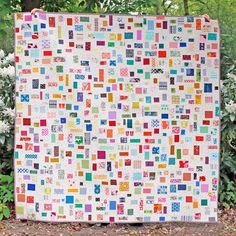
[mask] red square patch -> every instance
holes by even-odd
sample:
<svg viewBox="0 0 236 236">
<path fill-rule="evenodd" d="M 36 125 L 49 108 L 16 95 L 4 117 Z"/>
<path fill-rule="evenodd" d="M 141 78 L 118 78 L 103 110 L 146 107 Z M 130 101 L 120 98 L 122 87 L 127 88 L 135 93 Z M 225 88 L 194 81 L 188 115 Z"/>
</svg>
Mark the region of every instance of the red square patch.
<svg viewBox="0 0 236 236">
<path fill-rule="evenodd" d="M 32 125 L 31 124 L 31 119 L 29 118 L 23 118 L 23 125 L 28 126 Z"/>
<path fill-rule="evenodd" d="M 27 203 L 34 203 L 34 196 L 27 196 Z"/>
<path fill-rule="evenodd" d="M 47 126 L 46 121 L 47 120 L 40 120 L 40 126 Z"/>
<path fill-rule="evenodd" d="M 192 196 L 186 196 L 186 202 L 192 202 Z"/>
<path fill-rule="evenodd" d="M 45 56 L 52 56 L 52 51 L 44 51 L 43 54 Z"/>
<path fill-rule="evenodd" d="M 154 128 L 154 134 L 159 134 L 159 128 Z"/>
<path fill-rule="evenodd" d="M 161 58 L 166 58 L 166 51 L 158 51 L 158 57 Z"/>
<path fill-rule="evenodd" d="M 74 42 L 69 42 L 69 47 L 74 47 Z"/>
<path fill-rule="evenodd" d="M 109 126 L 116 126 L 116 121 L 109 121 Z"/>
<path fill-rule="evenodd" d="M 72 25 L 72 18 L 68 18 L 67 21 L 67 25 Z"/>
<path fill-rule="evenodd" d="M 179 142 L 179 135 L 174 135 L 174 142 Z"/>
<path fill-rule="evenodd" d="M 93 163 L 92 167 L 93 171 L 96 171 L 97 169 L 97 164 L 95 163 Z"/>
<path fill-rule="evenodd" d="M 205 118 L 213 118 L 213 111 L 205 111 Z"/>
<path fill-rule="evenodd" d="M 106 152 L 104 151 L 97 151 L 97 155 L 98 159 L 106 159 Z"/>
<path fill-rule="evenodd" d="M 148 58 L 144 58 L 143 61 L 144 66 L 145 65 L 149 65 L 150 63 L 150 59 Z"/>
</svg>

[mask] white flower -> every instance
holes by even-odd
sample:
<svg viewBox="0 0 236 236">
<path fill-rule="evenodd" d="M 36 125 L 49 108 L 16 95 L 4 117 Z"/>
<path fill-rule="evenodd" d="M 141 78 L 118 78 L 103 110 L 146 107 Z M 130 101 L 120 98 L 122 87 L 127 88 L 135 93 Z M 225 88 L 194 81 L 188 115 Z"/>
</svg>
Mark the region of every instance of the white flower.
<svg viewBox="0 0 236 236">
<path fill-rule="evenodd" d="M 10 126 L 4 121 L 0 121 L 0 133 L 5 133 L 9 132 L 10 128 Z"/>
<path fill-rule="evenodd" d="M 0 82 L 0 91 L 3 87 L 4 83 L 1 79 Z"/>
<path fill-rule="evenodd" d="M 4 51 L 1 49 L 0 52 L 0 59 L 4 57 L 5 55 Z"/>
<path fill-rule="evenodd" d="M 7 144 L 7 151 L 11 151 L 12 149 L 13 148 L 11 144 Z"/>
<path fill-rule="evenodd" d="M 232 74 L 233 73 L 228 73 L 227 76 L 227 78 L 235 80 L 236 83 L 236 75 Z"/>
<path fill-rule="evenodd" d="M 224 112 L 222 111 L 220 111 L 220 118 L 221 120 L 224 114 Z"/>
<path fill-rule="evenodd" d="M 224 81 L 222 80 L 220 80 L 220 87 L 223 88 L 224 86 Z"/>
<path fill-rule="evenodd" d="M 15 117 L 15 109 L 8 108 L 7 107 L 5 111 L 2 112 L 5 114 L 5 115 L 10 117 L 13 118 Z"/>
<path fill-rule="evenodd" d="M 11 79 L 15 78 L 15 67 L 13 66 L 9 66 L 8 69 L 8 75 Z"/>
<path fill-rule="evenodd" d="M 15 67 L 10 65 L 7 67 L 0 68 L 0 76 L 4 77 L 2 78 L 7 78 L 8 75 L 10 78 L 11 79 L 15 78 Z"/>
<path fill-rule="evenodd" d="M 5 63 L 9 63 L 14 62 L 15 58 L 14 53 L 10 53 L 5 57 L 4 62 Z"/>
<path fill-rule="evenodd" d="M 227 104 L 226 105 L 225 110 L 226 108 L 226 112 L 227 111 L 230 113 L 235 113 L 236 115 L 236 105 L 233 100 L 229 100 L 231 101 Z"/>
<path fill-rule="evenodd" d="M 5 106 L 5 104 L 3 100 L 2 99 L 1 97 L 0 99 L 0 107 L 3 106 Z"/>
</svg>

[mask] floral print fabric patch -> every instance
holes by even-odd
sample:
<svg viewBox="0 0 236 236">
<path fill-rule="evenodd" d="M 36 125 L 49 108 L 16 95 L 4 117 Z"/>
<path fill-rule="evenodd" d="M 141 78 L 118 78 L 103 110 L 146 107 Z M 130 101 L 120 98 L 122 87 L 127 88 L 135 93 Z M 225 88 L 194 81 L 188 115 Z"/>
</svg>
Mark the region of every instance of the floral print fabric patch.
<svg viewBox="0 0 236 236">
<path fill-rule="evenodd" d="M 177 221 L 217 222 L 217 212 L 220 138 L 219 37 L 219 29 L 217 21 L 207 21 L 202 17 L 132 16 L 133 15 L 45 13 L 40 12 L 33 15 L 29 13 L 15 13 L 16 100 L 15 147 L 14 157 L 15 175 L 15 201 L 17 218 L 45 221 L 112 222 L 154 222 Z"/>
</svg>

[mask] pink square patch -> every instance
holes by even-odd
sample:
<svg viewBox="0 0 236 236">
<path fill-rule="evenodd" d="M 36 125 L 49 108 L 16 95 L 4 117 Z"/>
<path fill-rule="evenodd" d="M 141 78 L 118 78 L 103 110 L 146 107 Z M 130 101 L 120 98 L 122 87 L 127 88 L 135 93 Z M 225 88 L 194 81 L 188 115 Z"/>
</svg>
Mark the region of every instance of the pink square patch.
<svg viewBox="0 0 236 236">
<path fill-rule="evenodd" d="M 201 184 L 201 192 L 208 192 L 208 184 Z"/>
</svg>

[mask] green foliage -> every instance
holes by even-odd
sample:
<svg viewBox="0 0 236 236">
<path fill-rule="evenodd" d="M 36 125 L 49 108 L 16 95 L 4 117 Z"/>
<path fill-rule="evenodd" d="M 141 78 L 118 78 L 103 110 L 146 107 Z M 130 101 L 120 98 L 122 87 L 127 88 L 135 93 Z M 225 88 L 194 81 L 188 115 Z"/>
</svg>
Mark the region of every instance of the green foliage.
<svg viewBox="0 0 236 236">
<path fill-rule="evenodd" d="M 9 203 L 13 202 L 14 198 L 14 188 L 13 165 L 13 154 L 14 132 L 14 123 L 15 113 L 14 109 L 15 105 L 15 69 L 13 65 L 14 63 L 14 54 L 10 52 L 7 56 L 4 51 L 0 49 L 0 220 L 4 218 L 8 218 L 10 215 L 10 211 L 8 207 Z"/>
<path fill-rule="evenodd" d="M 6 56 L 3 50 L 0 50 L 0 108 L 0 174 L 9 174 L 12 169 L 13 165 L 12 166 L 14 135 L 14 127 L 15 109 L 14 111 L 15 103 L 15 70 L 13 65 L 14 63 L 14 54 L 10 53 Z"/>
<path fill-rule="evenodd" d="M 228 208 L 235 207 L 236 203 L 236 187 L 234 182 L 228 179 L 226 174 L 221 174 L 220 189 L 219 201 L 222 205 L 223 207 Z"/>
<path fill-rule="evenodd" d="M 10 216 L 10 210 L 7 204 L 14 201 L 14 180 L 13 173 L 12 171 L 10 175 L 4 175 L 0 174 L 0 221 L 4 218 L 9 218 Z"/>
<path fill-rule="evenodd" d="M 40 4 L 42 8 L 49 12 L 54 12 L 63 11 L 63 9 L 68 9 L 69 7 L 74 5 L 76 1 L 74 0 L 57 0 L 59 1 L 51 0 L 41 0 L 41 3 Z"/>
<path fill-rule="evenodd" d="M 0 221 L 5 218 L 9 218 L 10 216 L 10 210 L 5 204 L 1 204 L 0 202 Z"/>
<path fill-rule="evenodd" d="M 8 51 L 12 50 L 13 46 L 13 21 L 11 15 L 12 11 L 11 4 L 9 4 L 9 1 L 5 0 L 1 0 L 0 3 L 0 48 L 4 48 L 7 52 Z M 7 41 L 6 39 L 7 37 Z"/>
<path fill-rule="evenodd" d="M 13 195 L 14 187 L 14 178 L 13 173 L 12 171 L 10 175 L 4 175 L 0 174 L 0 203 L 7 204 L 5 203 L 13 202 L 14 198 L 14 193 Z"/>
<path fill-rule="evenodd" d="M 221 121 L 221 152 L 220 181 L 220 196 L 219 200 L 224 207 L 234 207 L 236 204 L 236 61 L 229 57 L 224 55 L 221 62 L 222 81 L 221 86 L 221 114 L 222 112 Z"/>
<path fill-rule="evenodd" d="M 104 12 L 111 13 L 121 13 L 126 14 L 134 12 L 136 12 L 139 14 L 145 14 L 145 9 L 149 7 L 151 7 L 151 3 L 149 1 L 141 0 L 123 0 L 117 1 L 119 0 L 114 0 L 112 1 L 103 1 L 103 3 L 100 7 L 100 9 L 104 9 Z"/>
</svg>

